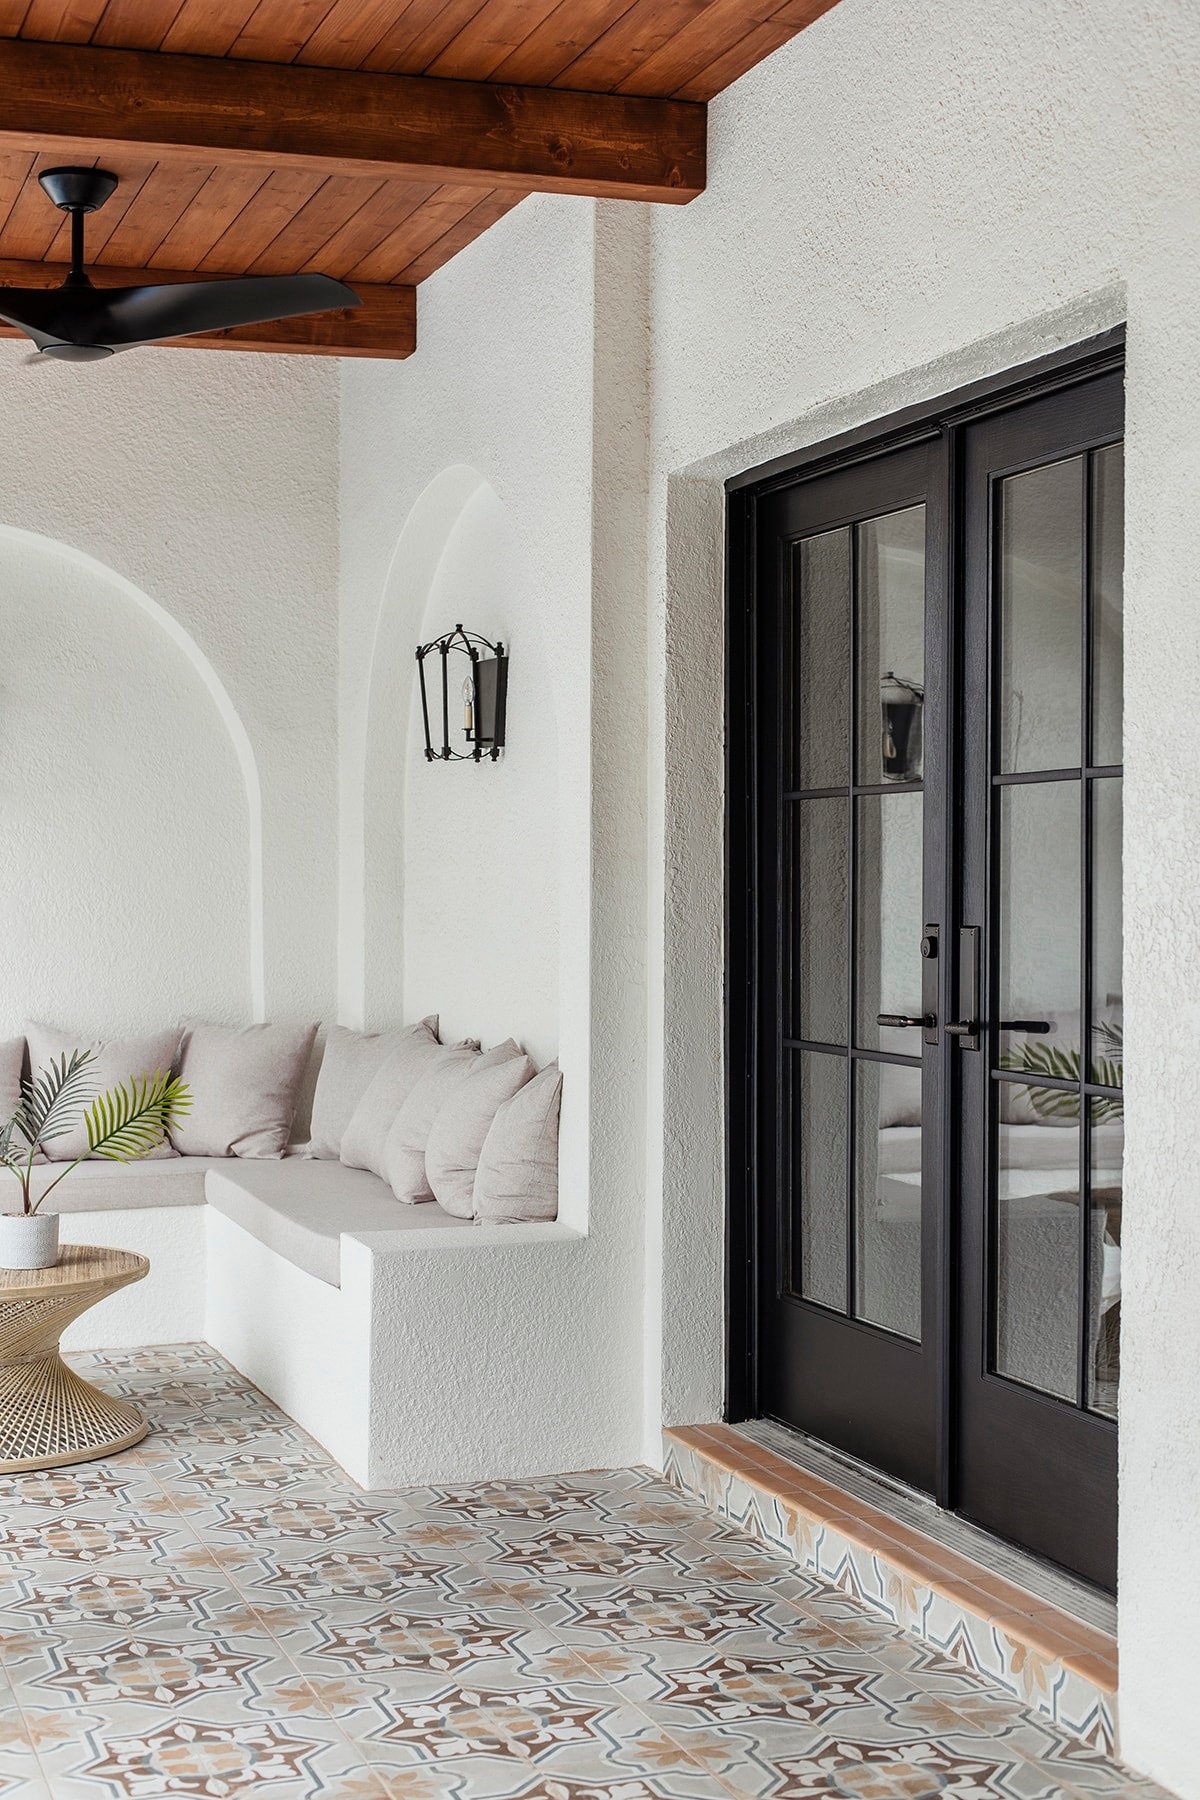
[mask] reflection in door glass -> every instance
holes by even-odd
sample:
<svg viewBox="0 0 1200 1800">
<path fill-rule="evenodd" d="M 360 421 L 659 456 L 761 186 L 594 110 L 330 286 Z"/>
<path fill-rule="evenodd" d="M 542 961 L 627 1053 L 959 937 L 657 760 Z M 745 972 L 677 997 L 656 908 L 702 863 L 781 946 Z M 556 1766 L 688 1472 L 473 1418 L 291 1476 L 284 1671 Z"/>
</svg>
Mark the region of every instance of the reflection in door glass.
<svg viewBox="0 0 1200 1800">
<path fill-rule="evenodd" d="M 1066 1400 L 1075 1400 L 1078 1382 L 1080 1146 L 1080 1100 L 1078 1092 L 1005 1081 L 997 1082 L 999 1105 L 996 1232 L 996 1328 L 995 1367 L 1000 1374 Z"/>
<path fill-rule="evenodd" d="M 1117 444 L 1098 451 L 1093 458 L 1092 697 L 1093 764 L 1114 766 L 1122 761 L 1123 701 L 1123 445 Z"/>
<path fill-rule="evenodd" d="M 799 789 L 845 785 L 849 779 L 849 747 L 851 528 L 845 527 L 802 540 L 796 547 L 796 577 L 793 609 L 794 707 L 791 787 Z"/>
<path fill-rule="evenodd" d="M 1000 1030 L 1001 1064 L 1078 1080 L 1080 1052 L 1080 783 L 1064 781 L 1005 786 L 1001 791 L 999 880 L 1000 958 L 999 1024 L 1005 1021 L 1045 1022 L 1050 1031 L 1041 1033 Z"/>
<path fill-rule="evenodd" d="M 846 1306 L 848 1065 L 845 1056 L 815 1052 L 791 1053 L 794 1086 L 793 1153 L 797 1165 L 793 1174 L 792 1217 L 799 1220 L 799 1291 L 806 1298 L 844 1313 Z"/>
<path fill-rule="evenodd" d="M 925 507 L 917 506 L 865 521 L 859 526 L 857 602 L 858 671 L 858 782 L 867 785 L 888 781 L 920 780 L 923 762 L 925 539 Z"/>
<path fill-rule="evenodd" d="M 1092 809 L 1091 1032 L 1091 1080 L 1106 1086 L 1123 1086 L 1122 915 L 1122 783 L 1119 777 L 1105 777 L 1091 782 Z"/>
<path fill-rule="evenodd" d="M 1001 486 L 1001 542 L 1000 593 L 1001 637 L 999 770 L 1005 772 L 1079 767 L 1081 762 L 1080 684 L 1082 647 L 1083 495 L 1085 458 L 1077 457 L 1006 478 Z"/>
<path fill-rule="evenodd" d="M 878 1026 L 879 1012 L 919 1017 L 921 1010 L 921 959 L 923 868 L 923 795 L 919 792 L 900 792 L 858 799 L 856 946 L 857 966 L 857 1041 L 861 1046 L 921 1055 L 920 1031 Z"/>
<path fill-rule="evenodd" d="M 789 801 L 795 843 L 793 873 L 796 892 L 792 912 L 792 979 L 794 1016 L 793 1035 L 822 1043 L 846 1044 L 849 1003 L 849 852 L 848 803 L 846 799 L 821 797 Z"/>
<path fill-rule="evenodd" d="M 855 1147 L 856 1317 L 919 1342 L 921 1332 L 921 1242 L 922 1192 L 921 1067 L 863 1061 L 857 1062 Z"/>
<path fill-rule="evenodd" d="M 1124 1129 L 1122 1100 L 1109 1096 L 1094 1096 L 1090 1101 L 1090 1163 L 1092 1226 L 1090 1237 L 1092 1253 L 1089 1275 L 1089 1373 L 1087 1401 L 1092 1410 L 1116 1419 L 1120 1366 L 1121 1249 Z"/>
</svg>

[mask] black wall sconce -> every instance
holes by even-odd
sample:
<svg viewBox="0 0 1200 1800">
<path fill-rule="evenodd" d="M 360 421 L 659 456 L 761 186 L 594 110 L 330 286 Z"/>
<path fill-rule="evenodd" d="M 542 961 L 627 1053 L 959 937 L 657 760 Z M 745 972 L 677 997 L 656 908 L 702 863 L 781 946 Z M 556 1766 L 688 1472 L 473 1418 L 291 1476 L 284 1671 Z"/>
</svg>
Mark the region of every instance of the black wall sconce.
<svg viewBox="0 0 1200 1800">
<path fill-rule="evenodd" d="M 426 760 L 498 760 L 505 744 L 508 657 L 501 642 L 493 643 L 457 624 L 454 630 L 416 649 L 420 681 Z M 441 746 L 435 749 L 431 731 L 426 661 L 436 653 L 440 662 Z M 451 743 L 451 692 L 453 688 L 456 705 L 462 704 L 463 736 L 470 749 L 456 750 Z M 451 665 L 451 656 L 465 658 L 465 662 Z"/>
<path fill-rule="evenodd" d="M 889 669 L 881 680 L 882 744 L 882 773 L 885 781 L 906 781 L 920 778 L 922 772 L 924 691 L 921 685 L 898 676 Z"/>
</svg>

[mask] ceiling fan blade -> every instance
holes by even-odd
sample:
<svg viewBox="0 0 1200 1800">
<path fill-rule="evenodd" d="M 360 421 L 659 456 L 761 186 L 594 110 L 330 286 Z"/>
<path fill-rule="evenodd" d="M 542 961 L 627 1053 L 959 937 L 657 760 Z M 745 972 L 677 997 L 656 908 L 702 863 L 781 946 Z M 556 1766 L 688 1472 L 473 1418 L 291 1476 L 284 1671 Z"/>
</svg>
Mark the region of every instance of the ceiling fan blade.
<svg viewBox="0 0 1200 1800">
<path fill-rule="evenodd" d="M 289 276 L 242 277 L 92 291 L 96 309 L 94 319 L 88 321 L 89 341 L 123 349 L 171 339 L 360 305 L 359 297 L 346 285 L 320 273 Z M 0 310 L 5 296 L 0 290 Z"/>
<path fill-rule="evenodd" d="M 59 327 L 67 322 L 61 302 L 62 289 L 28 289 L 0 288 L 0 321 L 23 332 L 40 347 L 46 343 L 56 341 Z"/>
</svg>

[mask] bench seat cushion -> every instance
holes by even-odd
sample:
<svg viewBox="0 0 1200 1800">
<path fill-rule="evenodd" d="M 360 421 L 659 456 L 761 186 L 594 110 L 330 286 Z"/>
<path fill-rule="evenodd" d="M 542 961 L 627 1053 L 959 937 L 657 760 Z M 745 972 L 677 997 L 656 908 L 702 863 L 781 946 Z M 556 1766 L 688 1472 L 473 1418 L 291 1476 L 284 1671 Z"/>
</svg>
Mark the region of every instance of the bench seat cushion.
<svg viewBox="0 0 1200 1800">
<path fill-rule="evenodd" d="M 290 1157 L 284 1162 L 221 1161 L 207 1164 L 206 1198 L 214 1208 L 289 1262 L 336 1287 L 340 1282 L 340 1237 L 343 1232 L 403 1232 L 450 1226 L 470 1227 L 470 1222 L 452 1218 L 435 1204 L 414 1208 L 399 1204 L 388 1186 L 372 1173 L 335 1163 Z"/>
<path fill-rule="evenodd" d="M 205 1176 L 210 1169 L 221 1166 L 217 1158 L 170 1158 L 127 1165 L 103 1160 L 87 1160 L 62 1180 L 47 1203 L 47 1210 L 65 1215 L 86 1212 L 203 1205 L 206 1199 Z M 36 1200 L 63 1171 L 63 1164 L 40 1163 L 32 1171 L 32 1192 Z M 20 1195 L 15 1178 L 5 1174 L 6 1187 L 0 1190 L 0 1205 L 13 1210 Z"/>
</svg>

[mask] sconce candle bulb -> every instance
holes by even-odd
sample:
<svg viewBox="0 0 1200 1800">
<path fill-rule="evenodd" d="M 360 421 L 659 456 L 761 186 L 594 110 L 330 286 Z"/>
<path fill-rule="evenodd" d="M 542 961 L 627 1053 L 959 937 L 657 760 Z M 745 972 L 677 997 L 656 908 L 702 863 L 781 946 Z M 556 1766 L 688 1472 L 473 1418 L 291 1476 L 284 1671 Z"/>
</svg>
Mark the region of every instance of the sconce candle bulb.
<svg viewBox="0 0 1200 1800">
<path fill-rule="evenodd" d="M 505 744 L 508 657 L 501 642 L 493 642 L 467 630 L 460 623 L 450 632 L 416 648 L 427 761 L 484 760 L 498 761 Z M 450 717 L 450 656 L 464 656 L 469 664 L 461 685 L 465 739 L 470 747 L 466 752 L 452 749 Z M 440 662 L 441 716 L 441 745 L 435 748 L 431 722 L 426 663 L 435 652 Z"/>
</svg>

